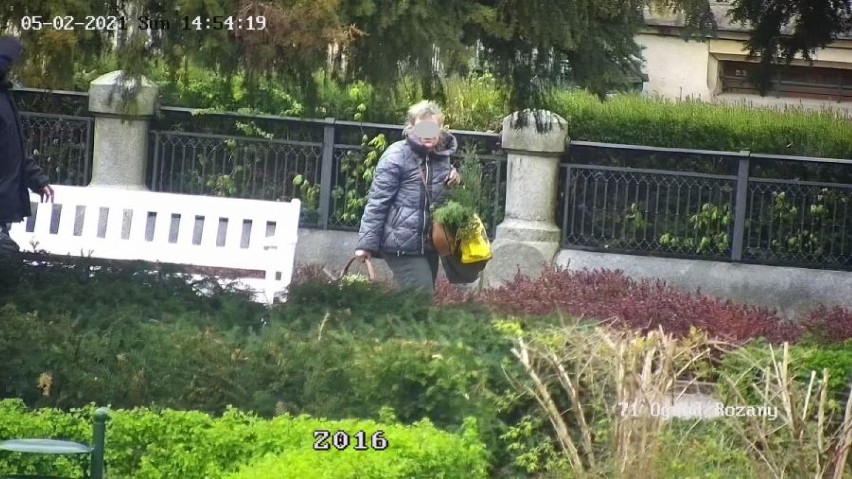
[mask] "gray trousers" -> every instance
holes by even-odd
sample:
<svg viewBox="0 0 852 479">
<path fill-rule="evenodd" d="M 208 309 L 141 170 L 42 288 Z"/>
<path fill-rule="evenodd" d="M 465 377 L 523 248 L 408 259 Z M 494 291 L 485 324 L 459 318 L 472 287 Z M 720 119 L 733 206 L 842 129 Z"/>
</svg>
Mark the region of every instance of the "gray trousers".
<svg viewBox="0 0 852 479">
<path fill-rule="evenodd" d="M 384 258 L 392 272 L 396 283 L 402 289 L 419 289 L 429 294 L 430 298 L 434 296 L 434 285 L 437 277 L 439 258 L 437 254 L 432 253 L 428 253 L 424 256 L 416 256 L 412 255 L 394 256 L 386 254 Z"/>
</svg>

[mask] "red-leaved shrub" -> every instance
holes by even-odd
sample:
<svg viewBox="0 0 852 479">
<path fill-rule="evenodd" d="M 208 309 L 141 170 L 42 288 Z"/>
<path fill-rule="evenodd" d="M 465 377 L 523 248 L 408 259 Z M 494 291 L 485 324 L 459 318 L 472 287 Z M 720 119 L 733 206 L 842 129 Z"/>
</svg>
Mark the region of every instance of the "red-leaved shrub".
<svg viewBox="0 0 852 479">
<path fill-rule="evenodd" d="M 818 339 L 828 342 L 843 342 L 848 340 L 852 340 L 852 311 L 839 307 L 829 308 L 825 306 L 821 306 L 810 312 L 801 322 L 804 329 L 811 333 Z"/>
<path fill-rule="evenodd" d="M 469 288 L 461 287 L 456 285 L 450 284 L 446 278 L 440 277 L 436 280 L 435 289 L 435 302 L 439 305 L 457 305 L 474 302 L 476 301 L 476 295 Z"/>
<path fill-rule="evenodd" d="M 737 342 L 763 337 L 774 343 L 797 340 L 803 332 L 802 326 L 782 320 L 773 310 L 763 307 L 739 304 L 698 293 L 691 293 L 667 285 L 662 281 L 634 280 L 625 276 L 620 270 L 569 271 L 559 268 L 545 270 L 539 278 L 534 279 L 518 274 L 514 280 L 500 287 L 486 290 L 476 296 L 444 284 L 436 293 L 436 303 L 444 305 L 456 304 L 474 299 L 495 313 L 521 315 L 544 315 L 559 312 L 572 316 L 598 320 L 612 320 L 615 327 L 621 326 L 645 332 L 661 327 L 668 332 L 679 336 L 687 334 L 692 326 L 702 329 L 718 339 Z M 831 313 L 835 317 L 851 313 Z"/>
</svg>

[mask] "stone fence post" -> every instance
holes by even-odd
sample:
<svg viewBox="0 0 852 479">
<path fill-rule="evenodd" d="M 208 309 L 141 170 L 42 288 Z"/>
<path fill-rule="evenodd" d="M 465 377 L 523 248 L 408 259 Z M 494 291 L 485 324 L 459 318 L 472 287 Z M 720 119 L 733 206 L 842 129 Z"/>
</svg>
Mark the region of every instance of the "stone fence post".
<svg viewBox="0 0 852 479">
<path fill-rule="evenodd" d="M 558 173 L 560 158 L 565 151 L 568 138 L 566 120 L 553 113 L 542 110 L 535 115 L 528 110 L 507 116 L 503 121 L 502 146 L 508 155 L 505 215 L 502 223 L 497 226 L 495 239 L 492 245 L 493 257 L 483 273 L 484 286 L 493 287 L 512 280 L 518 272 L 535 277 L 548 265 L 552 263 L 559 250 L 561 231 L 555 221 Z M 522 116 L 526 116 L 525 127 L 518 128 L 513 127 Z"/>
<path fill-rule="evenodd" d="M 136 190 L 144 190 L 148 158 L 148 143 L 149 121 L 154 112 L 158 93 L 158 87 L 143 76 L 139 85 L 132 85 L 122 78 L 122 71 L 114 71 L 101 76 L 91 82 L 89 90 L 89 109 L 95 117 L 93 159 L 93 174 L 90 186 L 100 186 Z M 135 98 L 131 99 L 127 105 L 122 105 L 121 96 L 129 88 L 134 86 L 138 88 Z"/>
</svg>

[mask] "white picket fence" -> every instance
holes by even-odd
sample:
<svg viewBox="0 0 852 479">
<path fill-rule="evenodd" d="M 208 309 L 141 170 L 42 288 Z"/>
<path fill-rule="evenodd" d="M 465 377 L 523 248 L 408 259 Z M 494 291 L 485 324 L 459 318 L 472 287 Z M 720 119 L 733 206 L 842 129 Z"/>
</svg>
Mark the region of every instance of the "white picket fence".
<svg viewBox="0 0 852 479">
<path fill-rule="evenodd" d="M 264 278 L 238 278 L 238 282 L 255 290 L 256 301 L 269 303 L 289 285 L 293 272 L 301 206 L 300 201 L 279 202 L 124 190 L 116 188 L 55 186 L 55 204 L 39 203 L 39 196 L 32 193 L 33 217 L 12 226 L 10 236 L 26 251 L 45 251 L 54 255 L 88 256 L 113 260 L 134 260 L 264 272 Z"/>
</svg>

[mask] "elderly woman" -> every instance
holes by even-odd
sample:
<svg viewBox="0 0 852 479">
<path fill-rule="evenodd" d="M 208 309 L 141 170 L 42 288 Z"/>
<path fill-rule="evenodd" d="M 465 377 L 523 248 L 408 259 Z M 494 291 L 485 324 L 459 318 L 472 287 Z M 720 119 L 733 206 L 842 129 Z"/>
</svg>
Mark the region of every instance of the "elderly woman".
<svg viewBox="0 0 852 479">
<path fill-rule="evenodd" d="M 442 202 L 447 188 L 459 184 L 460 177 L 449 158 L 457 149 L 458 144 L 454 136 L 443 130 L 443 114 L 436 104 L 424 100 L 409 109 L 403 134 L 404 139 L 389 146 L 378 162 L 360 226 L 356 255 L 365 259 L 371 257 L 384 258 L 392 271 L 395 280 L 401 288 L 419 289 L 433 295 L 439 259 L 432 245 L 431 230 L 431 209 Z"/>
</svg>

